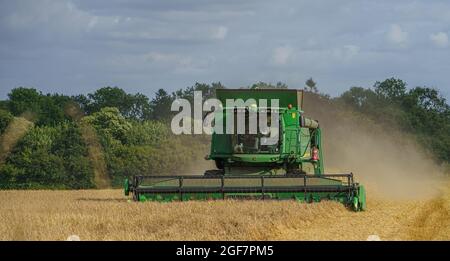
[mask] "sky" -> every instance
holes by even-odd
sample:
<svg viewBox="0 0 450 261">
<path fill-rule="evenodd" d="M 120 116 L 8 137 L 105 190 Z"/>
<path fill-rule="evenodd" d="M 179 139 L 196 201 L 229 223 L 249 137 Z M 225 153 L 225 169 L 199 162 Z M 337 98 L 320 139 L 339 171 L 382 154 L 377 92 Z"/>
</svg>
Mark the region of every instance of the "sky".
<svg viewBox="0 0 450 261">
<path fill-rule="evenodd" d="M 132 93 L 139 92 L 152 97 L 159 87 L 171 91 L 193 85 L 197 82 L 220 82 L 229 87 L 247 86 L 259 81 L 275 83 L 281 81 L 293 88 L 302 88 L 309 76 L 316 80 L 319 91 L 337 96 L 352 86 L 372 87 L 375 82 L 391 77 L 400 78 L 408 83 L 408 87 L 425 86 L 438 88 L 448 100 L 450 96 L 450 1 L 440 0 L 409 1 L 403 0 L 327 0 L 305 1 L 225 0 L 221 1 L 193 0 L 28 0 L 0 0 L 0 99 L 4 99 L 11 89 L 19 86 L 34 87 L 45 93 L 63 93 L 68 95 L 92 92 L 104 86 L 118 86 Z"/>
</svg>

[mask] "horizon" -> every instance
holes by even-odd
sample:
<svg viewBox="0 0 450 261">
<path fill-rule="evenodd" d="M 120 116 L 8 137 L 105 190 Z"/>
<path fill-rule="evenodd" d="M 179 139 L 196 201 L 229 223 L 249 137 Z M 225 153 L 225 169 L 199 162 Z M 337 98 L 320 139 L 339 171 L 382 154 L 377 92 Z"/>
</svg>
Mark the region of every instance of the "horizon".
<svg viewBox="0 0 450 261">
<path fill-rule="evenodd" d="M 81 95 L 87 96 L 89 94 L 93 94 L 98 90 L 104 88 L 118 88 L 124 91 L 128 94 L 141 94 L 147 97 L 150 101 L 154 98 L 156 93 L 158 89 L 153 93 L 149 95 L 138 91 L 136 92 L 129 92 L 125 89 L 118 86 L 105 86 L 94 89 L 90 92 L 80 93 L 73 93 L 69 94 L 61 92 L 45 92 L 39 88 L 23 86 L 17 86 L 19 87 L 11 88 L 9 92 L 5 94 L 3 98 L 0 98 L 0 101 L 6 101 L 10 98 L 8 96 L 11 91 L 16 88 L 22 88 L 35 89 L 43 95 L 61 95 L 70 97 L 74 96 Z M 374 91 L 373 86 L 368 87 L 358 86 L 351 86 L 336 95 L 332 95 L 328 93 L 324 92 L 319 88 L 317 94 L 322 95 L 328 95 L 332 99 L 340 97 L 344 93 L 354 87 L 360 87 Z M 225 89 L 234 90 L 238 90 L 246 88 L 250 88 L 251 84 L 247 86 L 235 87 L 231 87 L 224 85 L 221 83 Z M 195 83 L 194 85 L 187 86 L 169 91 L 166 90 L 168 95 L 171 95 L 178 90 L 184 90 L 190 87 L 195 87 Z M 444 94 L 440 89 L 431 87 L 429 88 L 436 89 L 439 93 L 444 98 L 446 103 L 450 105 L 450 99 L 444 95 Z M 299 90 L 307 92 L 311 92 L 310 90 L 304 89 L 307 87 L 298 88 L 287 86 L 287 90 Z M 213 83 L 205 83 L 197 82 L 200 84 L 205 84 L 210 85 Z M 271 82 L 267 84 L 275 84 Z M 421 87 L 420 85 L 415 87 Z M 410 88 L 407 88 L 408 92 Z M 259 83 L 256 82 L 252 84 Z"/>
</svg>

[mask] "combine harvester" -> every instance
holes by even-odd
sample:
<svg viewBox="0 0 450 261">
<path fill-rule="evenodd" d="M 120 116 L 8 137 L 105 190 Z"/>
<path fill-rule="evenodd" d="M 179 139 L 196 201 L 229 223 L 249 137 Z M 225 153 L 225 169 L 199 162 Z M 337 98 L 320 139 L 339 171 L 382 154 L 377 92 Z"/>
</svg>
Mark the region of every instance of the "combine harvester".
<svg viewBox="0 0 450 261">
<path fill-rule="evenodd" d="M 256 105 L 239 108 L 235 107 L 231 108 L 224 107 L 221 116 L 226 123 L 226 111 L 231 110 L 230 115 L 234 112 L 234 128 L 236 128 L 237 113 L 244 113 L 246 127 L 248 126 L 250 111 L 266 110 L 268 122 L 272 113 L 277 113 L 279 122 L 278 129 L 279 137 L 275 144 L 263 145 L 262 140 L 270 134 L 265 135 L 259 131 L 255 134 L 249 134 L 248 127 L 245 134 L 223 134 L 213 133 L 210 154 L 205 158 L 216 162 L 217 170 L 207 170 L 204 175 L 194 176 L 185 175 L 181 176 L 135 176 L 130 179 L 126 179 L 124 184 L 125 196 L 132 192 L 134 201 L 174 201 L 230 199 L 259 199 L 263 200 L 272 199 L 280 200 L 285 199 L 292 199 L 304 202 L 318 202 L 322 200 L 333 200 L 341 202 L 356 211 L 366 210 L 365 190 L 363 186 L 355 182 L 353 174 L 324 174 L 324 170 L 321 139 L 321 130 L 317 121 L 304 117 L 302 108 L 303 102 L 303 91 L 287 89 L 220 89 L 215 93 L 222 104 L 226 104 L 227 99 L 256 100 Z M 260 99 L 278 99 L 278 107 L 259 107 Z"/>
</svg>

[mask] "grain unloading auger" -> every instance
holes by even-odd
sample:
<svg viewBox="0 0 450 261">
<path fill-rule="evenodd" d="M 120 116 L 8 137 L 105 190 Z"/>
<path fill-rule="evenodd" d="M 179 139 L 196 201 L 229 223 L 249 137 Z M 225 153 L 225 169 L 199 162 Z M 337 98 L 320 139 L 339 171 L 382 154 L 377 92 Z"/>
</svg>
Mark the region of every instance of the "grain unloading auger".
<svg viewBox="0 0 450 261">
<path fill-rule="evenodd" d="M 321 130 L 317 121 L 304 117 L 303 112 L 303 91 L 284 89 L 219 89 L 216 93 L 218 101 L 226 105 L 220 114 L 215 113 L 215 121 L 222 120 L 225 125 L 231 122 L 236 131 L 239 112 L 245 123 L 245 134 L 213 132 L 210 154 L 206 159 L 215 161 L 217 169 L 205 171 L 204 175 L 160 176 L 162 175 L 136 176 L 125 180 L 125 195 L 132 193 L 135 201 L 180 201 L 236 198 L 241 199 L 293 199 L 305 202 L 317 202 L 323 200 L 337 200 L 357 211 L 366 210 L 365 188 L 354 181 L 353 174 L 324 174 L 321 135 Z M 268 131 L 263 131 L 259 125 L 256 135 L 249 131 L 251 112 L 256 112 L 258 119 L 262 116 L 258 113 L 263 112 L 267 114 Z M 245 102 L 252 98 L 255 103 L 250 103 L 228 106 L 227 101 L 240 99 Z M 276 142 L 266 142 L 272 132 L 278 132 Z M 276 112 L 278 124 L 270 124 L 272 117 Z M 278 106 L 273 106 L 274 100 L 278 100 Z M 262 98 L 267 101 L 263 105 Z M 228 122 L 227 117 L 231 118 Z"/>
</svg>

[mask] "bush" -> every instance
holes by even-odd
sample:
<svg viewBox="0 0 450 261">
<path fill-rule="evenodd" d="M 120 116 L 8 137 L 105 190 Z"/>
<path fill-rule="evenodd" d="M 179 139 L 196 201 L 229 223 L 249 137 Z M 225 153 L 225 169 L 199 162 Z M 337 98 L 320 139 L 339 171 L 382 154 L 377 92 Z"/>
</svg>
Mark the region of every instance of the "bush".
<svg viewBox="0 0 450 261">
<path fill-rule="evenodd" d="M 94 187 L 93 180 L 93 172 L 87 157 L 87 150 L 77 126 L 73 123 L 64 123 L 53 127 L 35 127 L 28 132 L 17 145 L 0 170 L 0 186 L 4 188 L 89 188 Z"/>
<path fill-rule="evenodd" d="M 131 123 L 124 118 L 120 113 L 118 109 L 113 107 L 106 107 L 95 113 L 91 115 L 83 118 L 83 122 L 88 124 L 94 127 L 97 131 L 99 133 L 104 136 L 111 137 L 118 140 L 122 142 L 126 142 L 126 133 L 131 127 Z"/>
<path fill-rule="evenodd" d="M 13 115 L 9 112 L 5 110 L 1 109 L 0 110 L 0 134 L 2 134 L 9 124 L 13 119 Z"/>
<path fill-rule="evenodd" d="M 131 145 L 117 144 L 105 153 L 107 165 L 112 180 L 113 186 L 121 186 L 125 177 L 130 177 L 134 175 L 164 175 L 183 174 L 184 171 L 195 164 L 198 159 L 202 159 L 208 147 L 193 139 L 186 137 L 174 137 L 172 134 L 169 139 L 157 146 L 151 145 Z"/>
<path fill-rule="evenodd" d="M 126 144 L 131 145 L 137 145 L 135 146 L 144 145 L 159 146 L 162 144 L 168 139 L 170 134 L 170 130 L 167 125 L 157 121 L 146 121 L 142 122 L 133 122 L 132 126 L 126 132 Z"/>
</svg>

